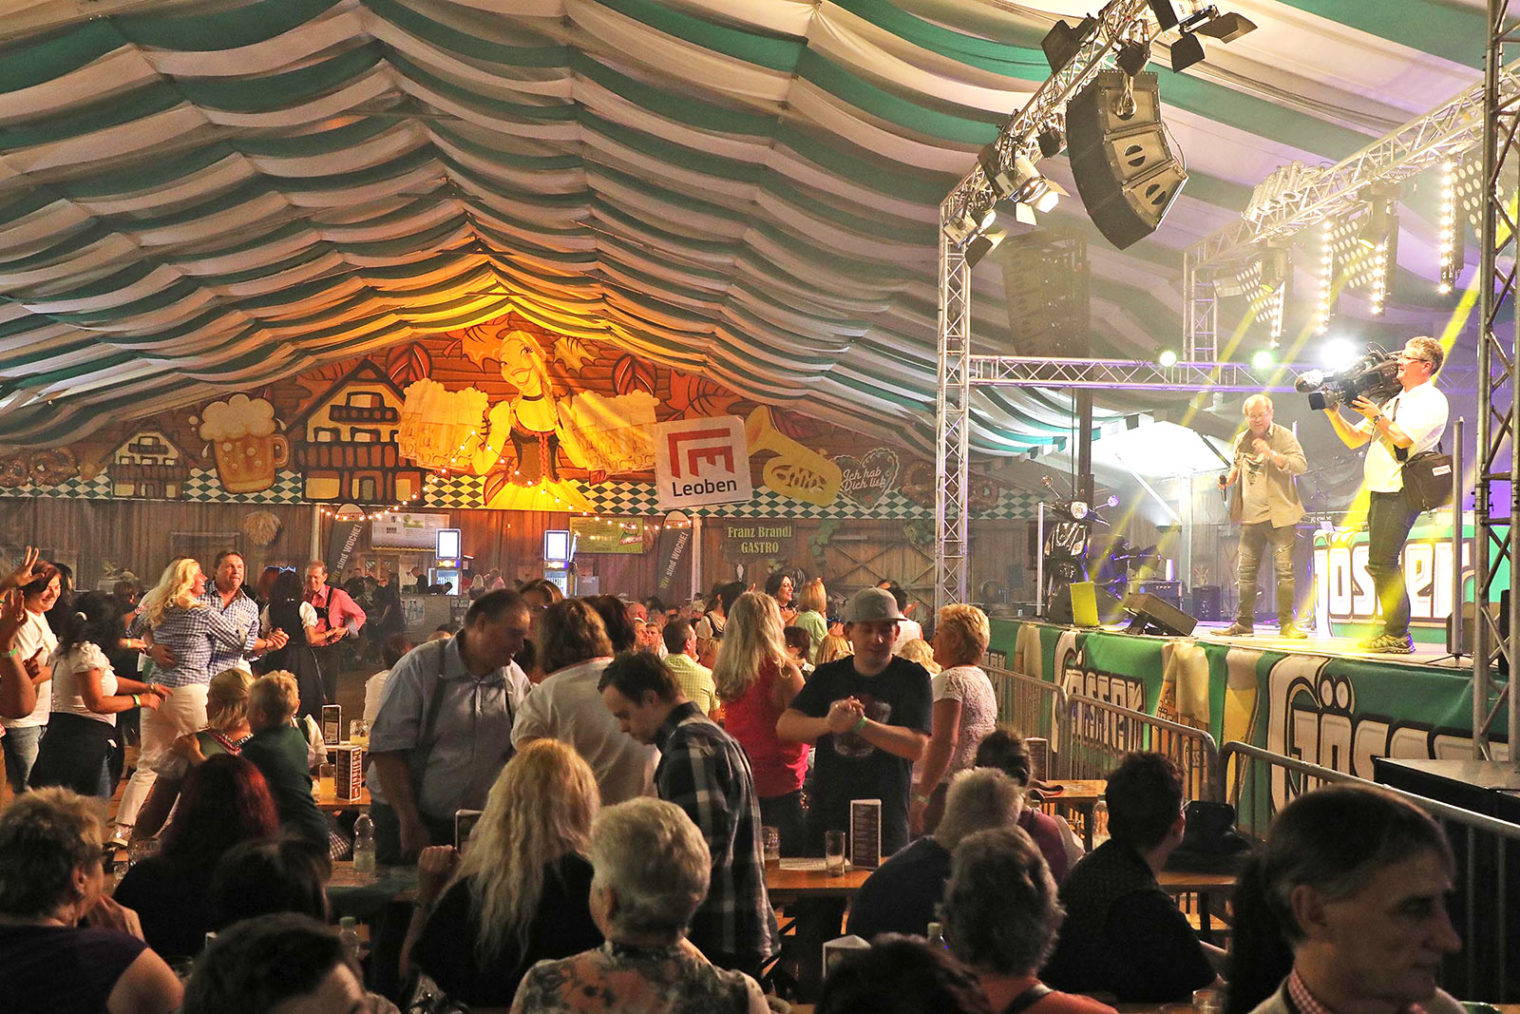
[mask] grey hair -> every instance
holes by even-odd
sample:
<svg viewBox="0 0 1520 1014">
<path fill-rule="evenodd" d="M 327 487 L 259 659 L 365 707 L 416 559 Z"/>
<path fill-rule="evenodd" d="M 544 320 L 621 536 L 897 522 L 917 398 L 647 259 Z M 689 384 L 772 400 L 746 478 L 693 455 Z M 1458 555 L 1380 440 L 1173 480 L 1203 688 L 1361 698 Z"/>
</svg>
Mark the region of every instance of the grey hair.
<svg viewBox="0 0 1520 1014">
<path fill-rule="evenodd" d="M 991 768 L 974 768 L 957 773 L 952 779 L 947 792 L 944 814 L 935 832 L 935 840 L 947 850 L 953 851 L 962 839 L 977 831 L 1014 826 L 1022 812 L 1024 796 L 1022 787 L 1004 772 Z"/>
<path fill-rule="evenodd" d="M 1254 406 L 1263 405 L 1270 411 L 1273 409 L 1273 403 L 1271 399 L 1268 395 L 1259 393 L 1250 396 L 1245 399 L 1243 403 L 1242 410 L 1243 415 L 1248 414 Z"/>
<path fill-rule="evenodd" d="M 972 968 L 1007 975 L 1033 973 L 1045 964 L 1054 948 L 1065 913 L 1058 899 L 1057 889 L 1045 859 L 1031 838 L 1018 826 L 970 833 L 953 852 L 951 870 L 941 906 L 954 953 Z"/>
<path fill-rule="evenodd" d="M 672 803 L 645 796 L 602 809 L 593 822 L 589 850 L 594 871 L 592 891 L 611 889 L 617 901 L 610 919 L 615 930 L 632 934 L 667 934 L 678 941 L 707 893 L 711 863 L 710 851 L 699 829 L 681 808 Z"/>
</svg>

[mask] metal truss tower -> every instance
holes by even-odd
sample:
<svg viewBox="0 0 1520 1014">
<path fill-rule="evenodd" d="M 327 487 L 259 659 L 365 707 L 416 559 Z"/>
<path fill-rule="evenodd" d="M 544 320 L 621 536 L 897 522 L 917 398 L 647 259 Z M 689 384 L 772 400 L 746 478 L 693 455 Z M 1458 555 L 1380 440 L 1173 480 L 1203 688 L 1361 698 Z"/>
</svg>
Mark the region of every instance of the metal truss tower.
<svg viewBox="0 0 1520 1014">
<path fill-rule="evenodd" d="M 1511 0 L 1489 0 L 1487 45 L 1483 94 L 1483 214 L 1481 223 L 1480 312 L 1482 330 L 1478 350 L 1478 409 L 1474 555 L 1476 567 L 1473 708 L 1474 744 L 1479 757 L 1492 759 L 1490 737 L 1508 702 L 1507 740 L 1511 765 L 1520 766 L 1520 700 L 1510 689 L 1520 669 L 1520 572 L 1520 458 L 1515 453 L 1516 422 L 1520 417 L 1520 394 L 1515 290 L 1517 261 L 1516 208 L 1507 202 L 1520 180 L 1520 96 L 1506 86 L 1505 60 L 1520 40 L 1511 18 Z M 1490 613 L 1489 603 L 1500 603 L 1508 590 L 1507 624 Z M 1494 679 L 1500 663 L 1507 663 L 1508 680 L 1501 688 Z"/>
</svg>

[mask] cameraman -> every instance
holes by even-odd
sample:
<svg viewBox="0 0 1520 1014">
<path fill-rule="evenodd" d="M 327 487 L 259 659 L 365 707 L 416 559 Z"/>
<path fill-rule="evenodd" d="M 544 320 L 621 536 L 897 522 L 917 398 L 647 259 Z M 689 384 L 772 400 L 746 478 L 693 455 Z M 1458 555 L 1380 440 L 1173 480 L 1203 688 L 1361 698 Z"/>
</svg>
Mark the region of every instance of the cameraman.
<svg viewBox="0 0 1520 1014">
<path fill-rule="evenodd" d="M 1293 478 L 1308 470 L 1301 444 L 1290 429 L 1273 423 L 1273 401 L 1263 393 L 1246 398 L 1242 410 L 1248 426 L 1235 442 L 1234 466 L 1219 481 L 1220 489 L 1236 486 L 1230 498 L 1230 518 L 1241 525 L 1237 570 L 1239 597 L 1237 620 L 1224 632 L 1228 636 L 1250 636 L 1254 631 L 1255 604 L 1258 590 L 1258 572 L 1264 548 L 1270 543 L 1276 579 L 1276 604 L 1281 637 L 1301 640 L 1307 636 L 1294 622 L 1295 597 L 1293 559 L 1296 524 L 1305 514 Z"/>
<path fill-rule="evenodd" d="M 1443 363 L 1444 353 L 1439 341 L 1427 336 L 1411 338 L 1397 357 L 1402 391 L 1379 406 L 1363 398 L 1356 399 L 1351 407 L 1366 419 L 1353 427 L 1332 407 L 1325 410 L 1334 429 L 1348 447 L 1355 448 L 1371 442 L 1364 463 L 1364 485 L 1369 492 L 1368 525 L 1369 532 L 1368 571 L 1373 578 L 1384 617 L 1384 632 L 1359 643 L 1363 650 L 1382 653 L 1409 654 L 1414 648 L 1408 631 L 1410 603 L 1400 561 L 1402 547 L 1419 512 L 1409 505 L 1404 495 L 1402 469 L 1394 448 L 1403 448 L 1410 456 L 1436 447 L 1444 431 L 1449 413 L 1447 398 L 1430 382 Z"/>
</svg>

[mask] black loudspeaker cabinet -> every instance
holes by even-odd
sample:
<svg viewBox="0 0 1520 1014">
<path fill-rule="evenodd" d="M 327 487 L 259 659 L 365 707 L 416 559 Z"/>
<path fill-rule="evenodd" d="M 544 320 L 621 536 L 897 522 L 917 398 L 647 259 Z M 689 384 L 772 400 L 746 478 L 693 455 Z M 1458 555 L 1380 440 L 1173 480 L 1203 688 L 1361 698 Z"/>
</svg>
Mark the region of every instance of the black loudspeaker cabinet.
<svg viewBox="0 0 1520 1014">
<path fill-rule="evenodd" d="M 1159 580 L 1143 580 L 1135 583 L 1135 590 L 1141 593 L 1153 595 L 1176 609 L 1182 609 L 1182 588 L 1180 582 Z"/>
<path fill-rule="evenodd" d="M 1125 75 L 1121 70 L 1103 71 L 1069 103 L 1067 113 L 1068 155 L 1080 196 L 1094 224 L 1113 245 L 1122 250 L 1156 230 L 1185 183 L 1188 175 L 1169 149 L 1160 118 L 1159 90 L 1155 73 L 1135 74 L 1132 93 L 1137 109 L 1127 118 L 1119 117 L 1117 103 L 1124 93 Z"/>
<path fill-rule="evenodd" d="M 1475 643 L 1475 629 L 1476 607 L 1474 603 L 1464 602 L 1461 607 L 1462 637 L 1461 645 L 1462 653 L 1469 656 L 1473 654 Z M 1499 603 L 1490 602 L 1488 607 L 1491 615 L 1496 621 L 1500 638 L 1508 638 L 1509 631 L 1510 592 L 1506 589 L 1501 591 Z M 1499 653 L 1496 660 L 1496 666 L 1500 675 L 1507 679 L 1509 674 L 1509 663 L 1503 654 Z M 1454 612 L 1447 620 L 1447 646 L 1449 651 L 1453 651 L 1453 626 L 1458 614 Z"/>
<path fill-rule="evenodd" d="M 1200 621 L 1215 622 L 1223 619 L 1222 600 L 1222 588 L 1217 585 L 1198 585 L 1191 588 L 1191 603 L 1193 615 Z"/>
<path fill-rule="evenodd" d="M 1141 592 L 1127 594 L 1122 605 L 1133 617 L 1128 629 L 1132 633 L 1152 633 L 1175 636 L 1190 636 L 1198 623 L 1196 619 L 1153 594 Z"/>
</svg>

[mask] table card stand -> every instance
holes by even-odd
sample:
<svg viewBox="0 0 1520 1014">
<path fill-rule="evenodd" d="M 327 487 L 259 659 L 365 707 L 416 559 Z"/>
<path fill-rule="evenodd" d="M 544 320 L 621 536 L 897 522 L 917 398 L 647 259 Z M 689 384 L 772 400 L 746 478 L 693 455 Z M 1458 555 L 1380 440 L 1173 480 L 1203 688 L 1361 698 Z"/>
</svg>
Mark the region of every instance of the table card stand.
<svg viewBox="0 0 1520 1014">
<path fill-rule="evenodd" d="M 881 801 L 877 799 L 851 800 L 850 812 L 849 858 L 852 865 L 858 868 L 873 869 L 879 867 L 881 860 Z"/>
</svg>

